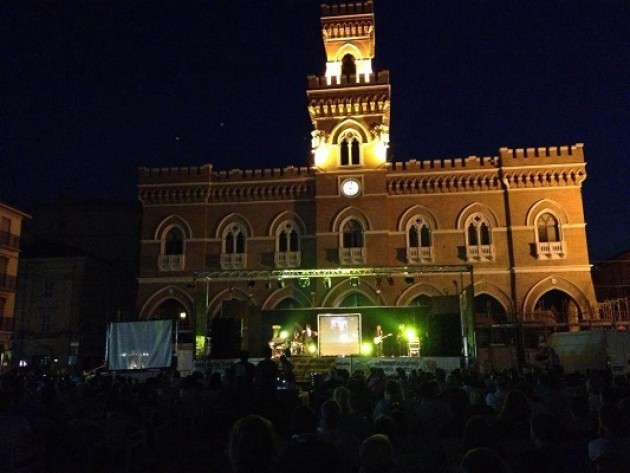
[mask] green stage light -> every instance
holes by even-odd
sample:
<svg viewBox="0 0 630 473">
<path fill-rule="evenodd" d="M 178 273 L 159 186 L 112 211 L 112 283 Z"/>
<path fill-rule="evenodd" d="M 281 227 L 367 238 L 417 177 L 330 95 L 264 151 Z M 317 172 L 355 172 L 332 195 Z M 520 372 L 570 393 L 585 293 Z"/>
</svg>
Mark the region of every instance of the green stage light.
<svg viewBox="0 0 630 473">
<path fill-rule="evenodd" d="M 313 355 L 317 352 L 317 348 L 315 344 L 310 344 L 307 348 L 309 354 Z"/>
<path fill-rule="evenodd" d="M 371 355 L 373 349 L 373 345 L 370 343 L 363 343 L 361 346 L 361 353 L 363 356 L 367 356 Z"/>
<path fill-rule="evenodd" d="M 282 330 L 280 333 L 280 338 L 284 339 L 288 338 L 289 335 L 287 330 Z"/>
<path fill-rule="evenodd" d="M 413 340 L 417 338 L 417 333 L 416 329 L 412 328 L 407 328 L 404 333 L 406 339 L 409 340 Z"/>
</svg>

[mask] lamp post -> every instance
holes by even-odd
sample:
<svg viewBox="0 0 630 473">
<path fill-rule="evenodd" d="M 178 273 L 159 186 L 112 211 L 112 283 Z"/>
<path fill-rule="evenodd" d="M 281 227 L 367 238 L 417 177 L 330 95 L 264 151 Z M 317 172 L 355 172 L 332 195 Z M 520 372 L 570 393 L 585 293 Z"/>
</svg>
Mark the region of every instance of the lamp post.
<svg viewBox="0 0 630 473">
<path fill-rule="evenodd" d="M 175 354 L 177 362 L 176 370 L 178 367 L 179 369 L 179 349 L 178 351 L 179 343 L 179 323 L 180 319 L 183 323 L 187 316 L 186 312 L 183 311 L 179 313 L 179 318 L 176 319 L 175 336 Z"/>
</svg>

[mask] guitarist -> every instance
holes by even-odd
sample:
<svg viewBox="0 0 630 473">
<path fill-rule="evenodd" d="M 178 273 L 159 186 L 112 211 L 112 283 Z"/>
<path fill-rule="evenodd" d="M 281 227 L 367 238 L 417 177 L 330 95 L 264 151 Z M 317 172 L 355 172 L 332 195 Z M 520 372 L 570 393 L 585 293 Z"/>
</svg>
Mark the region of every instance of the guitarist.
<svg viewBox="0 0 630 473">
<path fill-rule="evenodd" d="M 375 349 L 375 353 L 376 357 L 382 357 L 383 355 L 383 331 L 381 325 L 379 324 L 380 325 L 376 325 L 375 338 L 374 337 Z"/>
</svg>

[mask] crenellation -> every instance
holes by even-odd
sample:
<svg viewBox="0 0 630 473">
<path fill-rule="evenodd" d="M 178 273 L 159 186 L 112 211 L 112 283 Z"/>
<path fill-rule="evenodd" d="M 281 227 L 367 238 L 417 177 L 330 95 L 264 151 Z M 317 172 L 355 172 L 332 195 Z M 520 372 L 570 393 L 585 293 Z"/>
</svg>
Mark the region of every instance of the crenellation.
<svg viewBox="0 0 630 473">
<path fill-rule="evenodd" d="M 330 5 L 326 4 L 321 4 L 321 13 L 323 17 L 334 15 L 343 15 L 356 14 L 373 13 L 373 0 L 365 0 L 367 1 L 350 2 Z"/>
<path fill-rule="evenodd" d="M 540 165 L 539 160 L 548 160 L 550 164 L 584 163 L 583 143 L 578 143 L 570 146 L 565 145 L 557 147 L 536 147 L 511 149 L 506 147 L 500 148 L 500 157 L 502 166 Z"/>
</svg>

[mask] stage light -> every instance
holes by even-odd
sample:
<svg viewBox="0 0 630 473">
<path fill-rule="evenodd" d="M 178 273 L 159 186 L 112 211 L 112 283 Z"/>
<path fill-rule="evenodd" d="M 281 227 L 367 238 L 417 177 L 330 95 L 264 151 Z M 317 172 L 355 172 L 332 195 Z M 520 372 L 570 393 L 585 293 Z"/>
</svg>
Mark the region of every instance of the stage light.
<svg viewBox="0 0 630 473">
<path fill-rule="evenodd" d="M 316 354 L 317 350 L 317 346 L 314 344 L 309 344 L 307 348 L 308 353 L 312 355 Z"/>
<path fill-rule="evenodd" d="M 415 340 L 417 337 L 417 333 L 415 329 L 413 328 L 407 328 L 404 333 L 406 339 L 409 340 Z"/>
<path fill-rule="evenodd" d="M 349 280 L 349 282 L 350 286 L 355 287 L 359 285 L 360 281 L 358 277 L 351 277 Z"/>
<path fill-rule="evenodd" d="M 287 330 L 282 330 L 280 333 L 280 338 L 284 339 L 288 338 L 289 335 Z"/>
<path fill-rule="evenodd" d="M 253 280 L 251 280 L 247 282 L 247 287 L 252 288 L 256 285 L 256 282 Z"/>
<path fill-rule="evenodd" d="M 300 287 L 305 288 L 310 286 L 310 278 L 299 278 L 298 283 Z"/>
<path fill-rule="evenodd" d="M 271 289 L 272 286 L 271 281 L 265 281 L 265 288 L 267 289 Z"/>
<path fill-rule="evenodd" d="M 392 286 L 394 285 L 394 278 L 390 276 L 387 279 L 389 285 Z"/>
<path fill-rule="evenodd" d="M 279 288 L 283 288 L 285 287 L 285 283 L 284 279 L 281 278 L 277 280 L 277 287 Z"/>
<path fill-rule="evenodd" d="M 380 287 L 380 286 L 382 282 L 382 278 L 380 277 L 376 277 L 375 280 L 377 286 Z"/>
<path fill-rule="evenodd" d="M 332 283 L 331 278 L 327 277 L 328 278 L 324 278 L 323 283 L 325 289 L 330 289 L 332 285 Z"/>
<path fill-rule="evenodd" d="M 363 343 L 361 346 L 361 354 L 364 356 L 370 356 L 372 353 L 373 348 L 373 344 L 369 343 Z"/>
<path fill-rule="evenodd" d="M 409 276 L 408 276 L 406 277 L 405 278 L 405 283 L 409 285 L 411 285 L 415 283 L 415 279 L 413 277 Z"/>
</svg>

